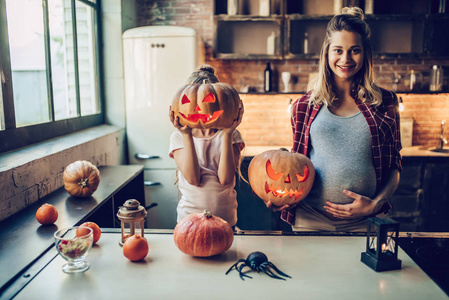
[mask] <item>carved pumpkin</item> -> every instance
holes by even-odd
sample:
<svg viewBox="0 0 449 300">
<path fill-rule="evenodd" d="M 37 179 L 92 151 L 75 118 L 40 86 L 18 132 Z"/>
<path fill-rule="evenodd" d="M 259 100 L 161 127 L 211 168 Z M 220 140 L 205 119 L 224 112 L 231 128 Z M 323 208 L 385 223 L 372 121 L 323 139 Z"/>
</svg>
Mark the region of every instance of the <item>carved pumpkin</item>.
<svg viewBox="0 0 449 300">
<path fill-rule="evenodd" d="M 179 116 L 180 124 L 183 126 L 187 125 L 192 128 L 215 128 L 219 129 L 229 127 L 238 117 L 241 100 L 237 91 L 230 84 L 219 83 L 188 84 L 179 89 L 175 95 L 172 102 L 172 109 L 175 113 L 175 117 Z"/>
<path fill-rule="evenodd" d="M 315 176 L 315 170 L 311 161 L 304 155 L 297 153 L 291 153 L 284 149 L 278 150 L 270 150 L 259 154 L 254 157 L 249 165 L 248 174 L 250 184 L 252 189 L 265 203 L 270 202 L 275 206 L 281 207 L 287 204 L 295 204 L 304 199 L 311 190 Z"/>
<path fill-rule="evenodd" d="M 206 211 L 202 213 L 197 213 L 189 215 L 180 220 L 175 227 L 173 234 L 176 246 L 184 253 L 192 256 L 201 257 L 207 257 L 219 254 L 229 249 L 233 243 L 234 237 L 233 231 L 229 223 L 217 216 L 213 216 L 210 212 Z"/>
<path fill-rule="evenodd" d="M 100 173 L 97 167 L 88 161 L 76 161 L 76 162 L 69 164 L 65 169 L 63 173 L 63 179 L 64 187 L 69 194 L 75 197 L 83 198 L 91 196 L 96 190 L 99 184 L 100 180 Z"/>
</svg>

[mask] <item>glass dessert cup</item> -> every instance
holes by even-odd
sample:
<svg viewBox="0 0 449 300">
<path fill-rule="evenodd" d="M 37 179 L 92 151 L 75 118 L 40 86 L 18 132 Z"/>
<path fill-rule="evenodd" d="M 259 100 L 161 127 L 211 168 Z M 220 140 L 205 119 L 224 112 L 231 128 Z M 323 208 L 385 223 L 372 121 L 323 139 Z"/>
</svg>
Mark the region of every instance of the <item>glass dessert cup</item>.
<svg viewBox="0 0 449 300">
<path fill-rule="evenodd" d="M 83 226 L 77 237 L 76 232 L 79 227 L 73 227 L 71 228 L 66 228 L 58 230 L 54 234 L 56 248 L 58 252 L 68 263 L 63 266 L 62 269 L 65 273 L 73 273 L 84 272 L 89 269 L 90 265 L 85 260 L 86 257 L 93 244 L 93 229 Z"/>
</svg>

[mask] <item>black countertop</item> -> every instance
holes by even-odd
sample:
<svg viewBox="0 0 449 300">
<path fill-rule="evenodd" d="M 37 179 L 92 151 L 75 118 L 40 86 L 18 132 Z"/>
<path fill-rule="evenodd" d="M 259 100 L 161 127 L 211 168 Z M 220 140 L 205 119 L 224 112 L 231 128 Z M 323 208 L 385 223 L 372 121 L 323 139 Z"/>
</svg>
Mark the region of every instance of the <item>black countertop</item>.
<svg viewBox="0 0 449 300">
<path fill-rule="evenodd" d="M 67 193 L 63 187 L 48 195 L 42 199 L 32 204 L 19 212 L 0 222 L 0 264 L 1 268 L 0 277 L 0 295 L 5 286 L 11 281 L 22 275 L 21 272 L 34 262 L 50 248 L 54 246 L 53 234 L 57 229 L 79 225 L 88 220 L 90 216 L 98 210 L 118 191 L 125 185 L 142 173 L 142 190 L 143 188 L 143 166 L 137 165 L 128 165 L 126 166 L 108 166 L 98 167 L 102 178 L 97 189 L 91 197 L 83 199 L 74 198 Z M 54 225 L 42 225 L 36 220 L 35 215 L 38 208 L 45 203 L 53 204 L 58 211 L 58 218 Z"/>
</svg>

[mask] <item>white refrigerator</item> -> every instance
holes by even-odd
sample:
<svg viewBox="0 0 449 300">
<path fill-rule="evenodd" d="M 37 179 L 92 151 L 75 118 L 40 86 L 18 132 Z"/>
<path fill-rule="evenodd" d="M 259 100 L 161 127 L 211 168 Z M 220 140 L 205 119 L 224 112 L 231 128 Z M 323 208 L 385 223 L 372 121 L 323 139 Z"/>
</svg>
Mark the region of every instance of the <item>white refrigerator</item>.
<svg viewBox="0 0 449 300">
<path fill-rule="evenodd" d="M 169 119 L 169 108 L 175 92 L 185 83 L 187 79 L 197 66 L 197 39 L 195 30 L 190 28 L 174 26 L 147 26 L 130 29 L 124 32 L 122 37 L 123 43 L 126 121 L 126 128 L 129 158 L 129 164 L 144 164 L 145 192 L 145 206 L 149 208 L 145 228 L 172 229 L 176 226 L 176 208 L 178 201 L 178 190 L 175 184 L 176 170 L 176 165 L 173 159 L 169 158 L 168 154 L 170 134 L 175 130 Z"/>
</svg>

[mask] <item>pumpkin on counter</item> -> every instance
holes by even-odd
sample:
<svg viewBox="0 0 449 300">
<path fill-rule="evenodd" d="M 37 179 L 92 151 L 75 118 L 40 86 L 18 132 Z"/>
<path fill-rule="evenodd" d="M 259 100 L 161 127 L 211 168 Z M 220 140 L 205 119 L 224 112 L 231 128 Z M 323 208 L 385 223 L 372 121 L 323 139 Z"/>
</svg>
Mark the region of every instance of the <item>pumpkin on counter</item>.
<svg viewBox="0 0 449 300">
<path fill-rule="evenodd" d="M 58 218 L 58 211 L 53 205 L 46 203 L 41 206 L 40 206 L 36 212 L 36 217 L 37 221 L 43 225 L 50 225 L 55 223 Z"/>
<path fill-rule="evenodd" d="M 96 190 L 100 182 L 100 173 L 97 167 L 88 161 L 81 160 L 83 161 L 77 161 L 70 164 L 66 167 L 63 173 L 63 179 L 64 187 L 69 194 L 75 197 L 83 198 L 91 196 Z"/>
<path fill-rule="evenodd" d="M 311 189 L 315 178 L 315 170 L 313 165 L 309 158 L 299 153 L 292 153 L 284 149 L 266 151 L 257 155 L 251 160 L 248 171 L 248 178 L 252 189 L 265 203 L 270 202 L 275 206 L 281 207 L 287 204 L 290 205 L 295 204 L 302 200 L 307 196 Z"/>
<path fill-rule="evenodd" d="M 180 220 L 176 226 L 173 233 L 176 246 L 183 252 L 186 254 L 197 257 L 207 257 L 219 254 L 229 249 L 233 243 L 234 235 L 232 228 L 228 222 L 217 216 L 214 216 L 209 212 L 205 210 L 203 213 L 197 213 L 189 215 Z"/>
<path fill-rule="evenodd" d="M 139 261 L 145 259 L 149 251 L 149 248 L 147 240 L 139 234 L 135 234 L 128 238 L 126 240 L 123 245 L 123 255 L 131 261 Z"/>
<path fill-rule="evenodd" d="M 179 89 L 175 95 L 172 102 L 172 109 L 175 113 L 175 117 L 179 117 L 179 121 L 182 126 L 186 125 L 192 128 L 215 128 L 219 129 L 229 127 L 238 118 L 240 106 L 242 102 L 238 93 L 231 85 L 219 82 L 215 83 L 204 82 L 203 84 L 195 83 L 186 85 Z"/>
</svg>

